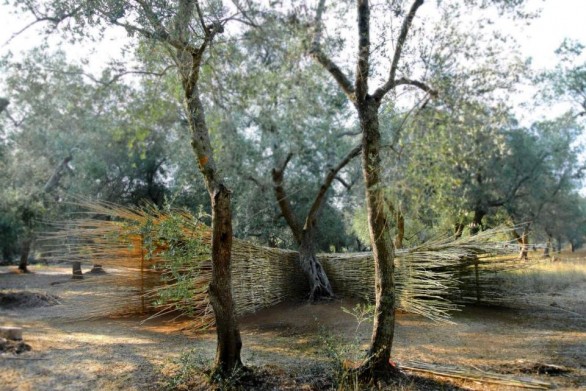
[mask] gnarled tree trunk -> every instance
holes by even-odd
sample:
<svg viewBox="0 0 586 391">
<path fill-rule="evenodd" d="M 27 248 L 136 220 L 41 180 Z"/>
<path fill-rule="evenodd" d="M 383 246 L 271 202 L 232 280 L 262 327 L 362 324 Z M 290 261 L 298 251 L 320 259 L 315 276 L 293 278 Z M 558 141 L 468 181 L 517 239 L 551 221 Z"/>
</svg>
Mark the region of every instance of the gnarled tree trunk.
<svg viewBox="0 0 586 391">
<path fill-rule="evenodd" d="M 334 293 L 327 275 L 320 262 L 317 260 L 314 235 L 314 228 L 303 229 L 301 241 L 299 248 L 299 259 L 301 268 L 309 279 L 310 285 L 309 300 L 314 301 L 320 299 L 330 298 L 334 296 Z"/>
</svg>

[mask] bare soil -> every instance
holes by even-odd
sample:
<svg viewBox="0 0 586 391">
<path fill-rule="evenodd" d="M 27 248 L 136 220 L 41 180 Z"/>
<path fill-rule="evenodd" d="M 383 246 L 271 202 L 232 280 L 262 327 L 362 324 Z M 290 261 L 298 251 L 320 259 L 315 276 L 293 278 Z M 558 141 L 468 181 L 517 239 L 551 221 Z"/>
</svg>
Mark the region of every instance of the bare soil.
<svg viewBox="0 0 586 391">
<path fill-rule="evenodd" d="M 33 349 L 19 354 L 12 352 L 0 353 L 0 390 L 157 390 L 162 388 L 165 375 L 174 372 L 173 360 L 189 350 L 203 362 L 212 360 L 215 352 L 215 332 L 191 332 L 186 320 L 158 319 L 142 324 L 139 316 L 82 320 L 77 315 L 112 287 L 99 287 L 100 276 L 91 276 L 97 284 L 80 284 L 70 280 L 70 266 L 33 266 L 30 274 L 17 274 L 14 267 L 0 267 L 0 292 L 13 294 L 24 291 L 29 296 L 54 299 L 60 303 L 51 306 L 17 305 L 0 306 L 0 325 L 23 327 L 25 342 Z M 394 349 L 396 363 L 419 362 L 455 366 L 459 368 L 508 374 L 550 382 L 559 389 L 574 390 L 586 388 L 586 280 L 564 290 L 530 296 L 510 307 L 468 306 L 453 316 L 454 324 L 438 324 L 413 314 L 399 314 Z M 244 364 L 260 368 L 272 389 L 329 389 L 333 384 L 324 380 L 323 373 L 332 369 L 332 359 L 339 357 L 357 358 L 368 345 L 371 325 L 368 321 L 358 324 L 354 317 L 341 309 L 354 307 L 357 302 L 350 300 L 336 300 L 322 304 L 288 303 L 241 318 Z M 503 390 L 516 388 L 464 380 L 457 380 L 418 374 L 431 379 L 426 387 L 421 380 L 411 389 L 450 389 L 486 390 Z M 79 311 L 71 312 L 72 305 Z"/>
</svg>

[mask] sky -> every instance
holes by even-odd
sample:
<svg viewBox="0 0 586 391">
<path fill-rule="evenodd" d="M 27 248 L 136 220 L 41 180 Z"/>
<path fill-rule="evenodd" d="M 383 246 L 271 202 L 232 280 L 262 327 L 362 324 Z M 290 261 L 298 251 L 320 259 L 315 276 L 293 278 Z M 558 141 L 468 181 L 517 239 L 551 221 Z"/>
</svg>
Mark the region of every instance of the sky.
<svg viewBox="0 0 586 391">
<path fill-rule="evenodd" d="M 548 0 L 544 1 L 536 0 L 530 0 L 531 5 L 536 8 L 541 8 L 542 10 L 540 17 L 527 26 L 516 36 L 521 45 L 522 52 L 525 56 L 532 57 L 534 65 L 538 68 L 550 68 L 555 66 L 556 60 L 554 52 L 566 37 L 586 43 L 586 1 L 582 0 Z"/>
<path fill-rule="evenodd" d="M 583 18 L 586 13 L 586 0 L 526 0 L 531 10 L 541 9 L 540 17 L 531 21 L 529 25 L 515 25 L 509 22 L 497 21 L 496 25 L 505 32 L 514 35 L 520 45 L 520 51 L 523 57 L 532 57 L 532 63 L 536 70 L 551 69 L 556 66 L 556 57 L 554 52 L 565 38 L 570 38 L 586 44 L 586 23 Z M 10 7 L 0 3 L 0 56 L 11 50 L 17 59 L 21 53 L 40 43 L 42 32 L 40 26 L 31 28 L 11 39 L 14 33 L 20 30 L 33 20 L 21 15 L 14 15 Z M 111 58 L 121 58 L 121 49 L 127 41 L 126 34 L 123 30 L 119 29 L 108 33 L 101 44 L 89 43 L 85 45 L 63 43 L 62 47 L 72 59 L 91 56 L 90 66 L 93 72 L 97 73 Z M 531 87 L 528 88 L 517 97 L 512 97 L 512 104 L 526 100 L 531 98 L 535 91 L 531 91 Z M 59 37 L 53 37 L 50 41 L 52 47 L 60 41 Z M 563 107 L 550 109 L 553 115 L 557 111 L 562 111 Z"/>
<path fill-rule="evenodd" d="M 586 43 L 586 23 L 584 19 L 586 12 L 586 0 L 528 0 L 529 6 L 533 9 L 542 8 L 541 16 L 523 29 L 517 29 L 514 33 L 520 44 L 522 53 L 533 58 L 533 62 L 537 68 L 553 67 L 555 63 L 554 51 L 566 36 Z M 13 39 L 9 44 L 5 44 L 14 33 L 26 26 L 31 19 L 21 16 L 12 14 L 11 7 L 0 3 L 0 55 L 10 50 L 16 53 L 33 46 L 39 41 L 39 28 L 33 28 Z M 123 32 L 119 30 L 117 34 L 109 34 L 105 42 L 98 51 L 101 60 L 105 61 L 112 54 L 117 54 L 125 41 Z M 82 54 L 91 50 L 70 46 L 69 49 Z"/>
</svg>

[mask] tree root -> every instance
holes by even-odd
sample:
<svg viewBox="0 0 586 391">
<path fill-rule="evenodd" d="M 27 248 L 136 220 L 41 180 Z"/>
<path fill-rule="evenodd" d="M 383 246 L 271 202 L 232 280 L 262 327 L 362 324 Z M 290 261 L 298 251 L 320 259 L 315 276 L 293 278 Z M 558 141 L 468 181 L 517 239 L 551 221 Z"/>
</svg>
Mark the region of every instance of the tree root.
<svg viewBox="0 0 586 391">
<path fill-rule="evenodd" d="M 351 378 L 356 379 L 362 385 L 373 385 L 382 384 L 389 385 L 405 383 L 409 377 L 397 366 L 391 362 L 369 359 L 357 367 L 348 369 L 348 372 Z"/>
</svg>

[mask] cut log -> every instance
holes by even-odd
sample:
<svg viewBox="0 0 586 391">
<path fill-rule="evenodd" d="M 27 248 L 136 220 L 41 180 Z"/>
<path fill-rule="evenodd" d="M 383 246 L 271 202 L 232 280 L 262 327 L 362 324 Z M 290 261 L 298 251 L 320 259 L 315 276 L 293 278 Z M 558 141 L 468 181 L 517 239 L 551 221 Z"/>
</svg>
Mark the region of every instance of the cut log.
<svg viewBox="0 0 586 391">
<path fill-rule="evenodd" d="M 18 327 L 2 326 L 0 328 L 0 337 L 10 340 L 22 340 L 22 328 Z"/>
</svg>

